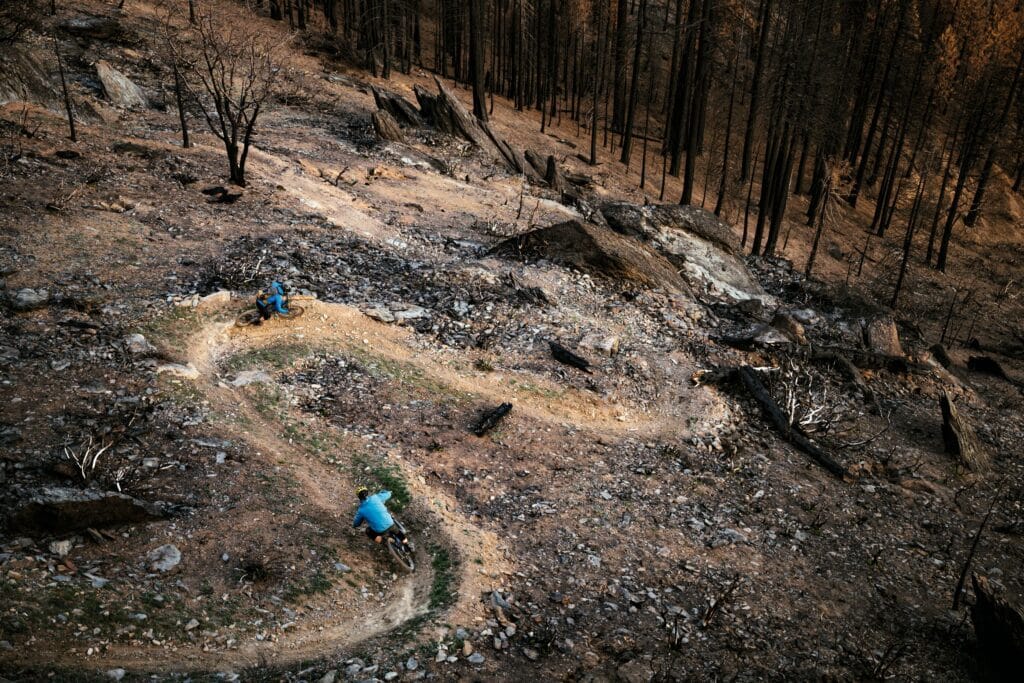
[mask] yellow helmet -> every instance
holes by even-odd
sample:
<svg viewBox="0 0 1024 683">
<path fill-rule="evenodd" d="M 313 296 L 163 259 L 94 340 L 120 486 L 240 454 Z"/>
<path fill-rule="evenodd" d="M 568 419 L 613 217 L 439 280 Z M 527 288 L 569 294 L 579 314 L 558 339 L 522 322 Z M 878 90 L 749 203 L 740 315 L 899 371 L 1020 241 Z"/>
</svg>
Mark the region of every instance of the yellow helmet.
<svg viewBox="0 0 1024 683">
<path fill-rule="evenodd" d="M 356 490 L 357 496 L 360 500 L 364 500 L 368 496 L 369 490 L 366 486 L 361 486 Z"/>
</svg>

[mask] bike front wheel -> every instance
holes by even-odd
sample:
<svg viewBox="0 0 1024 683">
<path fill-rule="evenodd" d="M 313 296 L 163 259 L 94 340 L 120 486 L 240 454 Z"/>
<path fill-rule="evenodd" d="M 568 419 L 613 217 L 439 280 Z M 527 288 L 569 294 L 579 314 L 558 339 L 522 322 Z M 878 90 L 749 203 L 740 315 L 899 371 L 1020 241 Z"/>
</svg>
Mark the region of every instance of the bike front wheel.
<svg viewBox="0 0 1024 683">
<path fill-rule="evenodd" d="M 243 311 L 236 319 L 235 324 L 238 327 L 247 327 L 256 325 L 260 323 L 262 317 L 258 310 L 254 309 Z"/>
<path fill-rule="evenodd" d="M 399 540 L 393 537 L 388 537 L 388 550 L 397 563 L 407 572 L 412 573 L 415 569 L 415 563 L 412 554 L 411 549 L 409 548 Z"/>
</svg>

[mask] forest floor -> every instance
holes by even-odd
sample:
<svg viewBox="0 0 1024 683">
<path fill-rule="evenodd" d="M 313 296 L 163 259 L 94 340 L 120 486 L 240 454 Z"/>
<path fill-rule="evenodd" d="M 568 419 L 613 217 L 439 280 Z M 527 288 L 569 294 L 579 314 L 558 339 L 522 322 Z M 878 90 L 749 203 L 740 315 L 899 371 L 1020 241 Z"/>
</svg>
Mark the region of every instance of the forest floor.
<svg viewBox="0 0 1024 683">
<path fill-rule="evenodd" d="M 412 98 L 412 85 L 434 86 L 425 72 L 381 82 L 310 51 L 291 54 L 285 91 L 262 116 L 244 193 L 234 204 L 213 203 L 201 190 L 224 182 L 224 152 L 195 119 L 194 148 L 180 148 L 174 108 L 121 111 L 104 102 L 92 63 L 105 58 L 157 99 L 167 98 L 154 59 L 152 5 L 133 1 L 122 14 L 103 1 L 67 2 L 66 16 L 115 16 L 121 31 L 114 41 L 60 35 L 76 99 L 94 113 L 71 144 L 60 114 L 22 102 L 0 106 L 0 275 L 9 305 L 0 333 L 0 480 L 7 514 L 47 487 L 117 491 L 165 505 L 169 519 L 112 527 L 113 533 L 0 529 L 0 674 L 11 680 L 147 679 L 319 680 L 332 671 L 347 680 L 739 680 L 903 678 L 969 680 L 985 673 L 966 608 L 951 610 L 955 584 L 979 523 L 999 496 L 973 564 L 1011 602 L 1024 603 L 1024 488 L 1021 339 L 1024 208 L 1002 183 L 978 228 L 956 234 L 947 274 L 912 264 L 896 318 L 905 349 L 917 365 L 946 329 L 952 371 L 865 371 L 873 399 L 851 390 L 833 369 L 814 366 L 797 349 L 740 351 L 724 341 L 746 323 L 733 305 L 707 296 L 650 289 L 542 261 L 522 262 L 489 253 L 500 240 L 579 215 L 545 189 L 529 187 L 462 143 L 424 128 L 405 145 L 377 141 L 370 123 L 372 83 Z M 836 210 L 810 282 L 800 276 L 811 237 L 796 198 L 783 258 L 749 264 L 781 309 L 803 313 L 812 343 L 861 347 L 860 323 L 890 297 L 902 234 L 876 241 L 856 277 L 872 203 Z M 640 163 L 587 165 L 588 133 L 567 122 L 540 134 L 537 116 L 495 99 L 492 125 L 501 136 L 593 178 L 587 200 L 657 201 L 637 188 Z M 815 437 L 852 475 L 840 481 L 779 438 L 743 390 L 695 383 L 700 371 L 744 364 L 776 367 L 771 390 L 819 413 Z M 418 548 L 416 573 L 406 576 L 351 523 L 358 484 L 387 487 Z M 946 390 L 969 417 L 992 463 L 984 472 L 965 472 L 943 448 L 939 399 Z M 301 318 L 236 329 L 233 320 L 274 277 L 287 282 L 306 311 Z M 578 349 L 595 365 L 589 376 L 552 360 L 548 340 Z M 90 437 L 115 444 L 84 473 L 69 457 Z M 515 408 L 484 438 L 469 431 L 481 412 L 506 400 Z M 167 572 L 152 569 L 146 554 L 169 543 L 181 552 L 180 562 Z M 976 354 L 997 358 L 1008 379 L 966 369 Z M 25 312 L 12 305 L 22 289 L 46 290 L 46 301 Z M 725 216 L 739 239 L 744 207 L 729 203 Z M 617 337 L 618 353 L 604 355 L 584 342 Z M 547 302 L 520 297 L 512 280 L 543 290 Z M 678 180 L 668 178 L 666 202 L 678 195 Z M 405 323 L 379 322 L 381 308 Z"/>
</svg>

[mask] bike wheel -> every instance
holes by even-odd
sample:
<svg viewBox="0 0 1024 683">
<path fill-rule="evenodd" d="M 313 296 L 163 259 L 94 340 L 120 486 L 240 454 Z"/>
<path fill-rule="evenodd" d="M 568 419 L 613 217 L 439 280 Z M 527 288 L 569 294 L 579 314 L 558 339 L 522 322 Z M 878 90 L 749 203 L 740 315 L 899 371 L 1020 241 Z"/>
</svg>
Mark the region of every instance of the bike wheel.
<svg viewBox="0 0 1024 683">
<path fill-rule="evenodd" d="M 415 570 L 415 563 L 411 554 L 403 545 L 399 540 L 393 537 L 389 537 L 388 542 L 388 550 L 392 556 L 404 570 L 410 573 Z"/>
<path fill-rule="evenodd" d="M 261 320 L 261 316 L 258 310 L 253 309 L 242 312 L 236 319 L 235 324 L 238 327 L 249 327 L 258 324 Z"/>
<path fill-rule="evenodd" d="M 290 305 L 288 309 L 288 313 L 284 314 L 279 313 L 278 315 L 282 318 L 287 319 L 293 319 L 302 316 L 305 310 L 302 306 L 296 305 Z"/>
</svg>

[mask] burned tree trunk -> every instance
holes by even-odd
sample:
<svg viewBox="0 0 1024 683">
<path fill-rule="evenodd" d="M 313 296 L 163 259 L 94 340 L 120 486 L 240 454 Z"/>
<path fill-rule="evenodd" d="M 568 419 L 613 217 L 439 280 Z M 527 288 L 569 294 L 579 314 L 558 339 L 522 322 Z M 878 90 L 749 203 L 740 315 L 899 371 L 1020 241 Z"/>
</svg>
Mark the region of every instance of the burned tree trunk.
<svg viewBox="0 0 1024 683">
<path fill-rule="evenodd" d="M 940 405 L 943 419 L 942 432 L 946 452 L 957 457 L 960 463 L 965 467 L 973 471 L 980 471 L 986 468 L 988 463 L 988 458 L 977 438 L 976 434 L 970 424 L 960 413 L 956 407 L 952 398 L 945 390 L 940 400 Z"/>
<path fill-rule="evenodd" d="M 1019 674 L 1020 661 L 1024 661 L 1024 614 L 1021 609 L 994 595 L 989 587 L 986 578 L 972 575 L 972 579 L 976 600 L 975 604 L 971 607 L 971 615 L 980 647 L 986 654 L 990 665 L 1007 680 L 1011 680 Z"/>
<path fill-rule="evenodd" d="M 372 122 L 376 135 L 383 140 L 403 143 L 405 139 L 397 121 L 386 109 L 380 109 L 371 115 Z"/>
<path fill-rule="evenodd" d="M 496 427 L 501 420 L 513 409 L 513 403 L 505 402 L 495 408 L 485 411 L 482 415 L 473 429 L 473 433 L 480 438 Z"/>
<path fill-rule="evenodd" d="M 552 355 L 555 359 L 561 363 L 575 367 L 588 374 L 591 374 L 590 365 L 589 361 L 579 356 L 556 342 L 552 341 L 549 344 Z"/>
</svg>

